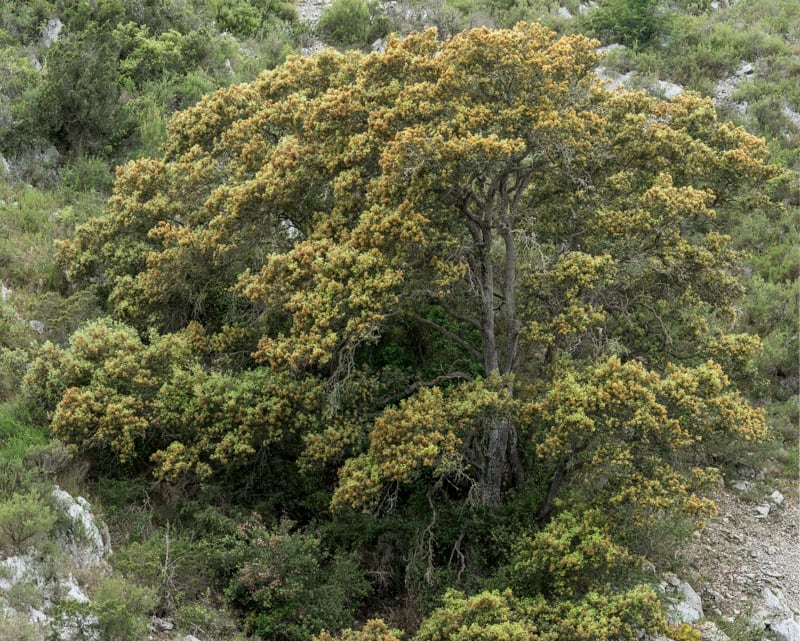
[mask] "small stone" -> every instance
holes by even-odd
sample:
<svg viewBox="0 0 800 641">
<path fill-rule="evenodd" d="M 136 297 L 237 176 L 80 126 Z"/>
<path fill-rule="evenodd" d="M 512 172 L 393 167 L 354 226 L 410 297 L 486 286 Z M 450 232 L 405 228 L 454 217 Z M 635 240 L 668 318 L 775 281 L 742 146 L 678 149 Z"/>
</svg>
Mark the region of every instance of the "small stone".
<svg viewBox="0 0 800 641">
<path fill-rule="evenodd" d="M 774 568 L 764 567 L 766 568 L 762 568 L 762 572 L 767 576 L 774 578 L 782 578 L 783 574 L 773 569 Z"/>
<path fill-rule="evenodd" d="M 184 636 L 182 641 L 200 641 L 198 638 L 193 635 L 189 634 L 185 636 Z"/>
<path fill-rule="evenodd" d="M 785 499 L 781 492 L 776 489 L 770 496 L 770 498 L 775 505 L 781 505 Z"/>
<path fill-rule="evenodd" d="M 762 505 L 754 507 L 756 512 L 757 512 L 758 518 L 765 518 L 769 515 L 770 509 L 770 505 Z"/>
<path fill-rule="evenodd" d="M 733 483 L 733 488 L 741 492 L 751 491 L 754 487 L 754 485 L 752 482 L 745 480 L 738 480 Z"/>
<path fill-rule="evenodd" d="M 152 617 L 150 624 L 151 631 L 155 632 L 159 632 L 170 631 L 174 628 L 174 624 L 172 620 L 158 617 Z"/>
</svg>

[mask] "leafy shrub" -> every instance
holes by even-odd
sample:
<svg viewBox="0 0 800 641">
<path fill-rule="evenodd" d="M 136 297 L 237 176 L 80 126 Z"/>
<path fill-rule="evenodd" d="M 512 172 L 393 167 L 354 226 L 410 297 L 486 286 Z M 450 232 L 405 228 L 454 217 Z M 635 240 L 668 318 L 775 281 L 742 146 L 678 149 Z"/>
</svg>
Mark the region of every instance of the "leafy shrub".
<svg viewBox="0 0 800 641">
<path fill-rule="evenodd" d="M 588 593 L 583 599 L 548 602 L 540 595 L 531 599 L 520 599 L 510 591 L 485 591 L 471 597 L 456 591 L 450 591 L 445 595 L 443 606 L 432 613 L 422 624 L 415 641 L 519 641 L 566 639 L 579 639 L 583 641 L 605 641 L 609 639 L 637 639 L 642 631 L 657 632 L 665 630 L 665 623 L 660 611 L 660 602 L 654 591 L 644 586 L 638 586 L 627 592 L 615 594 Z"/>
<path fill-rule="evenodd" d="M 17 615 L 5 614 L 0 620 L 0 639 L 13 639 L 16 641 L 38 641 L 42 638 L 41 633 L 37 626 L 28 620 L 28 615 Z"/>
<path fill-rule="evenodd" d="M 16 493 L 26 490 L 31 487 L 36 480 L 36 476 L 35 471 L 26 466 L 20 458 L 7 458 L 4 456 L 0 458 L 0 501 L 4 502 L 10 498 Z"/>
<path fill-rule="evenodd" d="M 24 347 L 30 342 L 34 335 L 31 328 L 11 305 L 4 301 L 0 300 L 0 348 L 5 350 Z M 11 366 L 11 360 L 7 363 Z"/>
<path fill-rule="evenodd" d="M 601 37 L 604 42 L 615 42 L 631 47 L 647 45 L 666 32 L 669 24 L 669 13 L 662 4 L 660 0 L 601 0 L 599 7 L 590 13 L 584 21 L 589 30 Z"/>
<path fill-rule="evenodd" d="M 101 579 L 92 595 L 92 610 L 97 618 L 96 628 L 100 638 L 118 641 L 138 641 L 147 637 L 149 620 L 147 616 L 151 613 L 156 604 L 157 600 L 152 589 L 137 585 L 118 577 L 109 576 Z"/>
<path fill-rule="evenodd" d="M 378 3 L 373 0 L 334 0 L 332 4 L 324 11 L 319 21 L 318 28 L 321 34 L 332 43 L 342 46 L 362 46 L 384 35 L 386 30 L 386 21 L 380 12 Z"/>
<path fill-rule="evenodd" d="M 22 552 L 29 546 L 35 547 L 47 541 L 48 535 L 56 522 L 57 516 L 42 499 L 37 490 L 32 490 L 23 494 L 15 492 L 10 499 L 0 503 L 0 549 Z"/>
<path fill-rule="evenodd" d="M 26 577 L 21 580 L 12 583 L 9 589 L 5 590 L 5 596 L 8 602 L 8 605 L 18 612 L 24 612 L 29 610 L 30 608 L 40 606 L 44 595 L 42 590 L 35 581 Z"/>
<path fill-rule="evenodd" d="M 123 88 L 119 80 L 119 44 L 112 34 L 95 27 L 72 38 L 55 42 L 48 50 L 45 74 L 42 87 L 34 104 L 36 119 L 48 137 L 63 153 L 76 156 L 82 153 L 107 153 L 130 133 L 131 125 L 126 119 L 124 106 L 121 100 Z"/>
<path fill-rule="evenodd" d="M 54 607 L 54 615 L 51 627 L 54 638 L 69 638 L 75 641 L 94 641 L 98 639 L 113 641 L 139 641 L 148 637 L 149 617 L 155 604 L 155 598 L 151 590 L 137 585 L 118 577 L 101 577 L 93 589 L 90 602 L 80 602 L 70 599 L 63 599 Z"/>
<path fill-rule="evenodd" d="M 205 0 L 205 9 L 212 18 L 216 21 L 217 29 L 240 36 L 247 37 L 255 36 L 268 25 L 281 21 L 296 22 L 297 14 L 293 5 L 283 0 L 267 0 L 256 3 L 245 0 Z"/>
<path fill-rule="evenodd" d="M 40 36 L 40 29 L 43 22 L 54 14 L 55 6 L 46 0 L 27 0 L 23 2 L 3 2 L 0 6 L 0 27 L 24 44 L 29 44 L 37 40 Z"/>
<path fill-rule="evenodd" d="M 107 162 L 95 156 L 88 155 L 71 159 L 61 170 L 62 185 L 66 188 L 79 192 L 92 191 L 105 194 L 110 194 L 114 178 Z"/>
<path fill-rule="evenodd" d="M 192 538 L 174 532 L 171 526 L 154 531 L 147 539 L 131 542 L 117 549 L 114 556 L 114 567 L 129 579 L 152 590 L 157 600 L 157 612 L 162 616 L 174 616 L 179 607 L 195 603 L 213 585 L 213 575 L 206 562 L 202 550 Z"/>
<path fill-rule="evenodd" d="M 615 542 L 607 529 L 597 523 L 598 515 L 588 511 L 579 518 L 568 512 L 562 512 L 532 538 L 525 538 L 518 544 L 516 561 L 509 576 L 518 593 L 534 595 L 539 593 L 560 599 L 582 597 L 592 591 L 613 586 L 618 587 L 624 585 L 635 569 L 635 560 L 626 549 Z"/>
<path fill-rule="evenodd" d="M 207 542 L 210 561 L 221 576 L 230 576 L 225 591 L 227 602 L 243 615 L 259 636 L 277 641 L 307 641 L 321 629 L 339 629 L 352 620 L 353 612 L 369 589 L 354 558 L 346 555 L 329 556 L 321 547 L 320 540 L 313 535 L 291 531 L 293 523 L 284 520 L 276 529 L 267 529 L 257 517 L 238 525 L 235 533 Z"/>
</svg>

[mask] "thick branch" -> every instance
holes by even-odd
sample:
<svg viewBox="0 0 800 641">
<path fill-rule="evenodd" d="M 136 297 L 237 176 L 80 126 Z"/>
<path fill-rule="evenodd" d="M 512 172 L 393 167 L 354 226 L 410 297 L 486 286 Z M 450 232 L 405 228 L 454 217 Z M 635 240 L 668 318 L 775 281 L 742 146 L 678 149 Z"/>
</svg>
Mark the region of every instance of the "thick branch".
<svg viewBox="0 0 800 641">
<path fill-rule="evenodd" d="M 477 360 L 483 361 L 483 354 L 471 344 L 453 332 L 432 321 L 420 316 L 412 314 L 411 318 L 417 322 L 433 329 L 442 335 L 460 346 Z"/>
<path fill-rule="evenodd" d="M 451 306 L 438 294 L 431 290 L 415 290 L 414 295 L 422 295 L 429 299 L 429 301 L 441 307 L 447 315 L 456 320 L 464 323 L 480 331 L 482 326 L 479 321 L 475 318 L 462 313 L 456 310 Z"/>
<path fill-rule="evenodd" d="M 563 482 L 566 476 L 566 458 L 561 458 L 557 464 L 555 472 L 551 482 L 547 496 L 544 502 L 540 507 L 536 516 L 537 520 L 542 523 L 546 522 L 555 507 L 555 500 Z"/>
</svg>

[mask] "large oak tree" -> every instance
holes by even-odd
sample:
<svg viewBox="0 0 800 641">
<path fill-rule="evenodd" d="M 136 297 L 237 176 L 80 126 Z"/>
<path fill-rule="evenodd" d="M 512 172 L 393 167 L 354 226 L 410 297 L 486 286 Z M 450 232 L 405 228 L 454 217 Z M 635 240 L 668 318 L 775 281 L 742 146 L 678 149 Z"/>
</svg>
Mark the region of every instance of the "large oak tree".
<svg viewBox="0 0 800 641">
<path fill-rule="evenodd" d="M 390 42 L 385 53 L 323 53 L 294 59 L 250 84 L 223 89 L 173 119 L 161 158 L 139 160 L 122 168 L 105 216 L 85 224 L 60 252 L 74 282 L 100 282 L 113 316 L 140 329 L 173 332 L 199 322 L 227 368 L 265 367 L 297 380 L 315 379 L 326 389 L 306 438 L 304 464 L 340 467 L 334 504 L 370 508 L 418 479 L 482 505 L 500 505 L 505 488 L 523 483 L 532 472 L 547 477 L 538 514 L 546 519 L 559 496 L 623 507 L 635 522 L 672 506 L 695 512 L 709 508 L 693 491 L 712 476 L 704 455 L 716 440 L 763 437 L 764 418 L 733 390 L 722 365 L 747 359 L 757 341 L 729 335 L 737 295 L 737 257 L 725 233 L 725 222 L 753 207 L 769 206 L 763 186 L 776 170 L 766 164 L 764 143 L 718 118 L 710 101 L 686 94 L 667 102 L 640 93 L 608 90 L 595 75 L 597 43 L 581 36 L 558 38 L 541 26 L 521 24 L 509 31 L 473 30 L 440 42 L 433 30 Z M 170 470 L 191 470 L 191 443 L 180 442 L 155 457 Z"/>
</svg>

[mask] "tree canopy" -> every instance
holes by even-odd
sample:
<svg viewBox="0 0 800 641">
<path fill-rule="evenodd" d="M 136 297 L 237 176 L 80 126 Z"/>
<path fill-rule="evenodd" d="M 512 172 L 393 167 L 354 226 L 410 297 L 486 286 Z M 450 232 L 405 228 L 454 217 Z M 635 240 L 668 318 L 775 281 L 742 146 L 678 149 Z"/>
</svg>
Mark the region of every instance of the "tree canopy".
<svg viewBox="0 0 800 641">
<path fill-rule="evenodd" d="M 723 372 L 708 360 L 752 349 L 751 341 L 726 336 L 737 295 L 736 257 L 720 219 L 737 215 L 760 198 L 757 186 L 773 175 L 763 142 L 718 120 L 710 101 L 689 95 L 664 103 L 640 93 L 607 91 L 594 74 L 596 43 L 580 36 L 561 38 L 534 24 L 505 31 L 474 30 L 440 43 L 432 31 L 392 42 L 384 54 L 326 52 L 310 58 L 295 58 L 251 84 L 224 89 L 173 119 L 163 158 L 138 160 L 121 169 L 106 215 L 85 225 L 60 250 L 74 280 L 102 278 L 112 315 L 136 327 L 176 332 L 192 320 L 214 336 L 219 352 L 253 352 L 242 363 L 326 381 L 327 431 L 308 435 L 311 459 L 343 462 L 338 500 L 366 506 L 370 493 L 421 474 L 458 475 L 476 500 L 498 504 L 503 488 L 525 478 L 520 441 L 541 440 L 540 451 L 558 460 L 551 430 L 568 430 L 563 407 L 544 409 L 568 382 L 602 371 L 641 381 L 643 409 L 632 409 L 629 421 L 609 415 L 614 429 L 661 430 L 674 422 L 672 449 L 702 439 L 699 420 L 689 427 L 687 414 L 705 415 L 729 384 Z M 759 434 L 763 429 L 756 412 L 728 393 L 731 410 L 717 413 L 716 429 Z M 592 402 L 592 413 L 636 397 L 627 378 Z M 680 376 L 680 395 L 698 389 L 695 409 L 681 399 L 659 403 L 657 388 Z"/>
<path fill-rule="evenodd" d="M 74 285 L 95 284 L 112 318 L 87 327 L 66 348 L 46 345 L 27 379 L 27 390 L 51 416 L 58 436 L 123 464 L 145 466 L 165 481 L 206 480 L 234 465 L 266 468 L 280 458 L 305 473 L 335 474 L 330 507 L 385 514 L 420 496 L 436 504 L 497 511 L 512 489 L 529 495 L 531 529 L 545 528 L 517 552 L 531 575 L 511 592 L 447 596 L 465 622 L 477 617 L 513 638 L 530 638 L 537 618 L 545 623 L 565 617 L 581 630 L 599 602 L 607 623 L 585 639 L 632 634 L 656 605 L 653 593 L 610 585 L 591 557 L 637 545 L 634 533 L 674 511 L 700 518 L 714 509 L 701 490 L 718 479 L 712 456 L 721 442 L 759 440 L 767 433 L 762 411 L 747 404 L 730 379 L 745 372 L 759 341 L 732 331 L 740 266 L 726 229 L 749 209 L 771 207 L 765 185 L 779 171 L 766 163 L 765 143 L 717 117 L 711 101 L 690 94 L 664 102 L 643 93 L 608 90 L 595 74 L 597 42 L 581 36 L 558 37 L 541 26 L 521 23 L 511 30 L 472 29 L 441 42 L 433 30 L 388 43 L 385 53 L 324 53 L 290 60 L 252 83 L 221 90 L 173 118 L 161 157 L 134 161 L 118 170 L 116 186 L 104 215 L 85 224 L 58 251 Z M 577 555 L 601 578 L 573 590 L 546 576 L 542 560 L 585 538 L 598 544 Z M 441 638 L 435 615 L 420 638 Z M 550 581 L 560 606 L 549 602 L 541 582 Z M 625 524 L 612 542 L 609 524 Z M 394 635 L 374 622 L 374 635 Z M 642 607 L 626 619 L 631 602 Z"/>
</svg>

